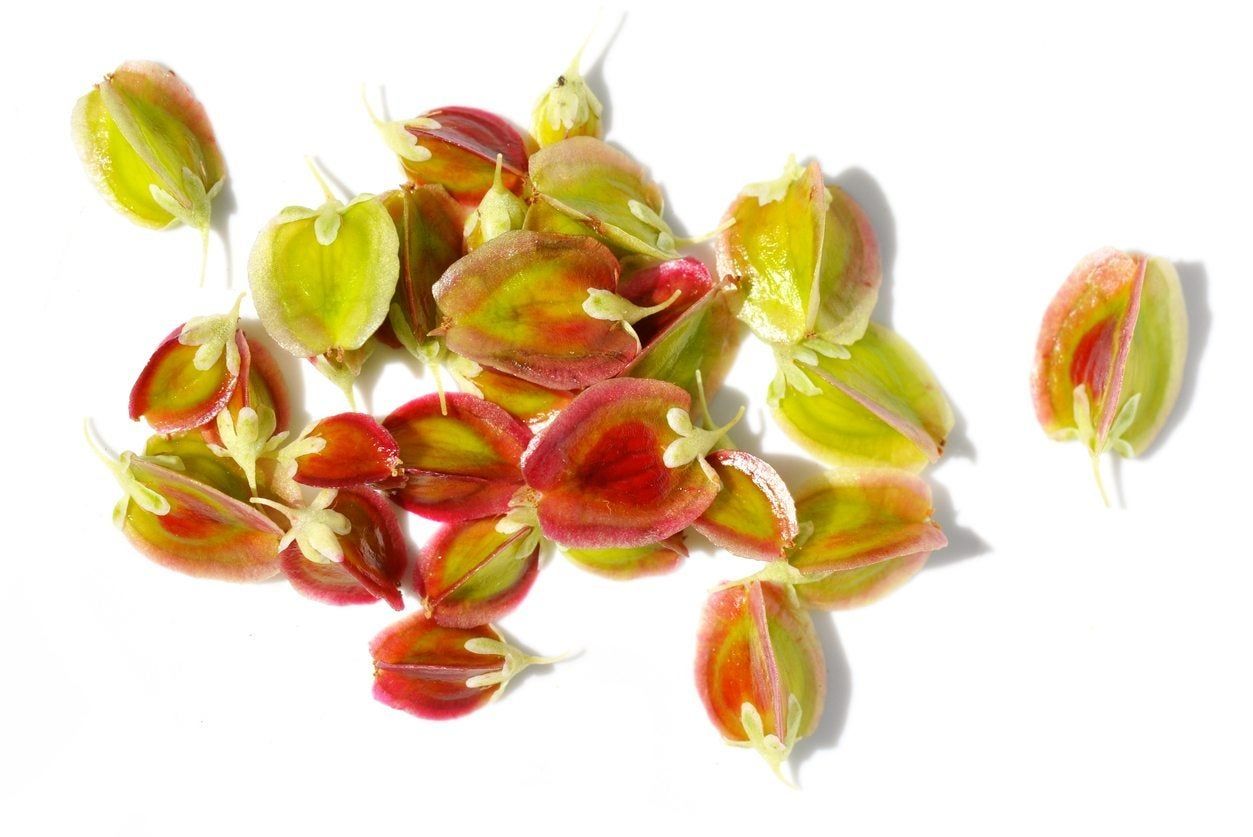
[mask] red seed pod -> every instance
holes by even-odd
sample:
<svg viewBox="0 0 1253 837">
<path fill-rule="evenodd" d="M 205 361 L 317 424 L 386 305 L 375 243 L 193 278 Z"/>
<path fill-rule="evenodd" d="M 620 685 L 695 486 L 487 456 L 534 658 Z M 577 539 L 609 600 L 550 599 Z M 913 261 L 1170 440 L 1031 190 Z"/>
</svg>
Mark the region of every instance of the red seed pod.
<svg viewBox="0 0 1253 837">
<path fill-rule="evenodd" d="M 517 673 L 531 665 L 555 662 L 554 658 L 533 657 L 508 644 L 496 629 L 488 625 L 460 628 L 441 625 L 425 613 L 416 613 L 382 631 L 369 645 L 374 664 L 374 697 L 382 703 L 424 719 L 441 720 L 463 716 L 485 705 L 502 694 L 508 683 Z"/>
<path fill-rule="evenodd" d="M 292 479 L 301 484 L 325 488 L 337 488 L 383 482 L 399 474 L 401 463 L 398 444 L 388 431 L 373 418 L 365 414 L 348 412 L 322 419 L 313 425 L 302 437 L 301 447 L 319 447 L 316 451 L 295 456 L 296 470 Z"/>
<path fill-rule="evenodd" d="M 404 608 L 400 585 L 408 567 L 408 555 L 405 540 L 391 506 L 376 492 L 367 488 L 344 488 L 337 491 L 328 509 L 344 517 L 349 525 L 348 533 L 337 536 L 342 556 L 338 561 L 310 560 L 297 541 L 290 544 L 280 554 L 281 569 L 293 587 L 310 598 L 336 605 L 367 604 L 382 600 L 398 611 Z"/>
<path fill-rule="evenodd" d="M 447 393 L 442 404 L 439 395 L 427 394 L 396 409 L 382 423 L 398 444 L 404 484 L 389 491 L 391 498 L 405 509 L 428 519 L 451 522 L 505 513 L 515 492 L 523 486 L 519 460 L 532 436 L 531 431 L 499 407 L 471 394 Z"/>
<path fill-rule="evenodd" d="M 537 514 L 545 536 L 564 546 L 588 549 L 640 547 L 664 540 L 683 530 L 705 511 L 719 491 L 716 479 L 708 474 L 701 455 L 688 458 L 672 467 L 667 464 L 667 451 L 682 438 L 670 421 L 675 410 L 685 418 L 692 402 L 686 392 L 672 384 L 642 379 L 624 378 L 598 383 L 583 392 L 534 439 L 523 458 L 522 469 L 528 486 L 539 493 Z"/>
</svg>

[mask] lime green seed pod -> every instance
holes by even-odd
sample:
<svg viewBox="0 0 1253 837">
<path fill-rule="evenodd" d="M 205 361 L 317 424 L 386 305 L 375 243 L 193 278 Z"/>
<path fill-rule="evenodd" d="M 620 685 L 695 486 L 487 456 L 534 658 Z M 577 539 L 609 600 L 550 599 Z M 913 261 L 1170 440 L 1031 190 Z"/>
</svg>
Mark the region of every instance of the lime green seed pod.
<svg viewBox="0 0 1253 837">
<path fill-rule="evenodd" d="M 104 197 L 133 222 L 151 228 L 167 228 L 182 223 L 199 230 L 206 244 L 211 221 L 211 202 L 225 182 L 226 167 L 205 110 L 186 85 L 173 71 L 153 62 L 135 61 L 123 64 L 77 101 L 72 114 L 72 135 L 85 168 Z"/>
<path fill-rule="evenodd" d="M 543 95 L 537 103 L 533 112 L 533 134 L 540 147 L 546 147 L 573 136 L 601 137 L 602 105 L 579 71 L 582 52 L 581 48 L 567 69 Z"/>
<path fill-rule="evenodd" d="M 344 205 L 323 186 L 327 201 L 320 208 L 289 207 L 278 214 L 259 234 L 249 259 L 249 276 L 254 302 L 264 328 L 279 345 L 297 357 L 318 358 L 341 363 L 352 353 L 362 348 L 387 317 L 400 272 L 399 239 L 393 219 L 381 201 L 372 195 L 360 195 Z"/>
<path fill-rule="evenodd" d="M 527 211 L 526 203 L 503 185 L 502 176 L 503 155 L 497 154 L 493 184 L 474 211 L 467 218 L 463 232 L 466 250 L 470 251 L 507 232 L 522 229 Z"/>
<path fill-rule="evenodd" d="M 574 136 L 536 152 L 530 159 L 530 177 L 535 196 L 526 218 L 525 229 L 537 231 L 592 236 L 609 246 L 617 255 L 635 254 L 662 261 L 679 257 L 673 232 L 662 218 L 663 202 L 661 190 L 640 164 L 623 152 L 595 138 L 584 136 Z"/>
<path fill-rule="evenodd" d="M 802 166 L 790 157 L 780 178 L 747 186 L 730 206 L 716 242 L 719 275 L 739 283 L 745 295 L 739 316 L 761 340 L 778 345 L 796 345 L 814 336 L 838 346 L 853 343 L 865 332 L 880 289 L 881 265 L 877 241 L 867 218 L 855 201 L 839 187 L 826 185 L 817 162 Z"/>
<path fill-rule="evenodd" d="M 919 355 L 899 335 L 872 322 L 862 338 L 847 348 L 814 341 L 787 349 L 775 349 L 781 371 L 771 386 L 771 402 L 776 419 L 785 432 L 817 458 L 831 465 L 859 467 L 885 465 L 917 471 L 939 459 L 955 418 L 939 384 Z"/>
</svg>

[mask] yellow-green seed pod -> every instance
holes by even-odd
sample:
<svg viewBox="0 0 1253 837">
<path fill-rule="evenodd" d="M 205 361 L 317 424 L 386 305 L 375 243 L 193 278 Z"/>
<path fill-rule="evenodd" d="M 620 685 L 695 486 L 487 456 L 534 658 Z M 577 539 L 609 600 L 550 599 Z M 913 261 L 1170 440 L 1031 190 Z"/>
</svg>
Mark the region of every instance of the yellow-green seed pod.
<svg viewBox="0 0 1253 837">
<path fill-rule="evenodd" d="M 537 103 L 533 112 L 533 134 L 539 145 L 545 147 L 573 136 L 600 137 L 602 105 L 579 71 L 582 49 L 580 49 L 567 69 L 544 94 Z"/>
<path fill-rule="evenodd" d="M 528 207 L 524 201 L 504 186 L 502 178 L 503 156 L 498 154 L 493 184 L 474 211 L 468 216 L 464 229 L 466 251 L 475 249 L 485 243 L 507 232 L 522 229 Z"/>
<path fill-rule="evenodd" d="M 134 223 L 153 228 L 167 228 L 182 223 L 199 230 L 206 243 L 211 220 L 211 201 L 224 185 L 226 168 L 206 112 L 184 82 L 168 68 L 152 62 L 126 62 L 76 102 L 72 117 L 73 137 L 84 166 L 103 196 Z"/>
</svg>

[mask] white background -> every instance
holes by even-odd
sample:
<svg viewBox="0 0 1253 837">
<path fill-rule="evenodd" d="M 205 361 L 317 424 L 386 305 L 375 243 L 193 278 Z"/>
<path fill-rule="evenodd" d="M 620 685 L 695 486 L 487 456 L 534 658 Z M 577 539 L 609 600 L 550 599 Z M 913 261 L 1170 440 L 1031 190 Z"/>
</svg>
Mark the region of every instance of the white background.
<svg viewBox="0 0 1253 837">
<path fill-rule="evenodd" d="M 882 239 L 888 278 L 878 313 L 926 356 L 961 416 L 949 456 L 932 474 L 950 547 L 904 590 L 867 610 L 817 617 L 831 675 L 825 722 L 795 760 L 801 791 L 778 784 L 752 753 L 725 747 L 705 718 L 690 676 L 696 625 L 706 590 L 753 567 L 700 549 L 677 574 L 625 584 L 601 580 L 555 559 L 505 628 L 544 654 L 582 648 L 581 657 L 518 683 L 503 701 L 456 723 L 422 722 L 371 701 L 368 638 L 396 617 L 383 606 L 337 610 L 302 599 L 280 582 L 247 587 L 186 579 L 139 558 L 108 522 L 116 487 L 81 442 L 84 415 L 118 448 L 140 446 L 145 433 L 126 419 L 126 393 L 156 341 L 185 318 L 228 308 L 257 228 L 282 206 L 320 200 L 301 156 L 316 154 L 349 189 L 382 192 L 400 179 L 359 104 L 358 85 L 384 86 L 395 117 L 450 103 L 488 107 L 520 122 L 595 22 L 590 4 L 316 3 L 38 5 L 1 32 L 3 143 L 5 573 L 0 588 L 0 832 L 11 834 L 206 835 L 210 834 L 619 833 L 670 828 L 728 833 L 967 834 L 1250 833 L 1250 497 L 1251 152 L 1248 23 L 1201 4 L 831 4 L 822 12 L 774 0 L 749 6 L 605 8 L 586 58 L 609 113 L 609 137 L 652 167 L 681 230 L 708 230 L 743 183 L 775 176 L 789 152 L 816 157 L 868 210 Z M 1079 447 L 1049 443 L 1034 421 L 1026 383 L 1040 314 L 1076 260 L 1105 244 L 1162 254 L 1180 265 L 1194 335 L 1178 414 L 1149 456 L 1120 470 L 1125 510 L 1102 509 Z M 161 59 L 187 78 L 210 112 L 233 177 L 203 291 L 196 287 L 196 235 L 134 228 L 99 200 L 77 164 L 67 129 L 73 101 L 124 58 Z M 791 480 L 815 471 L 763 416 L 767 355 L 748 345 L 718 411 L 751 401 L 740 443 L 765 452 Z M 368 406 L 381 413 L 430 387 L 397 361 L 367 380 Z M 332 385 L 309 374 L 295 390 L 313 416 L 343 408 Z"/>
</svg>

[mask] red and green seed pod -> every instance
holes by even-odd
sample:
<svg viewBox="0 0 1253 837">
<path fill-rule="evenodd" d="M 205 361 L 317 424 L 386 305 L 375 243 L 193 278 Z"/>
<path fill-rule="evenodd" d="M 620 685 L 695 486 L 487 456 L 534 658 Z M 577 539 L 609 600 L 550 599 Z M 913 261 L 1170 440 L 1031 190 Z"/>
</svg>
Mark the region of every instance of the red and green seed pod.
<svg viewBox="0 0 1253 837">
<path fill-rule="evenodd" d="M 531 665 L 555 662 L 555 658 L 536 658 L 509 644 L 495 628 L 488 625 L 460 628 L 441 625 L 425 613 L 416 613 L 387 628 L 374 638 L 370 645 L 374 666 L 374 697 L 386 705 L 425 719 L 444 720 L 463 716 L 480 708 L 500 696 L 512 678 Z"/>
</svg>

